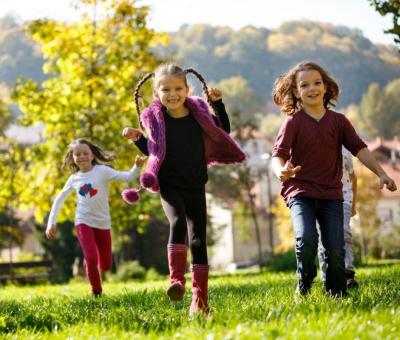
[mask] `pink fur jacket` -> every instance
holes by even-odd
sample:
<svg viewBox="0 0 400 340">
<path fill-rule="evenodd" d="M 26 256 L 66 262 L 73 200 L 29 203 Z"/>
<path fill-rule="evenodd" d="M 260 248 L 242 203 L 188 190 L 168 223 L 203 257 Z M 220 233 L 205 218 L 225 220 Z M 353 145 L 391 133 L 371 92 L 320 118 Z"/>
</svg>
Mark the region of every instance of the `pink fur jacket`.
<svg viewBox="0 0 400 340">
<path fill-rule="evenodd" d="M 189 96 L 186 100 L 185 104 L 197 122 L 203 130 L 206 162 L 209 167 L 215 164 L 222 164 L 239 163 L 245 161 L 245 155 L 237 143 L 222 129 L 217 126 L 211 116 L 208 105 L 202 98 Z M 165 139 L 165 128 L 164 117 L 160 100 L 156 99 L 142 112 L 140 118 L 143 126 L 147 133 L 147 144 L 149 155 L 147 162 L 146 170 L 140 177 L 140 183 L 142 187 L 152 192 L 159 192 L 158 172 L 164 159 L 166 150 Z M 133 188 L 124 190 L 122 194 L 123 199 L 129 204 L 135 203 L 139 199 L 138 190 Z"/>
</svg>

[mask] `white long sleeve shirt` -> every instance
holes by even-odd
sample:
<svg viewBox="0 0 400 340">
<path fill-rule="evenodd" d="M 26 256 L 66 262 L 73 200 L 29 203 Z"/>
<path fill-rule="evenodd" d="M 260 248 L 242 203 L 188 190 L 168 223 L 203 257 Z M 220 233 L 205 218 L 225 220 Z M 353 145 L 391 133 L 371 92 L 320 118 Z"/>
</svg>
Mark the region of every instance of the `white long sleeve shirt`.
<svg viewBox="0 0 400 340">
<path fill-rule="evenodd" d="M 90 171 L 86 172 L 79 171 L 71 175 L 62 189 L 56 197 L 52 207 L 48 221 L 48 226 L 52 225 L 56 223 L 60 208 L 68 196 L 75 190 L 77 197 L 77 202 L 75 216 L 75 225 L 85 224 L 95 228 L 104 229 L 111 229 L 111 221 L 108 198 L 109 194 L 109 181 L 131 181 L 138 177 L 140 169 L 135 166 L 128 171 L 119 171 L 105 165 L 94 165 Z"/>
</svg>

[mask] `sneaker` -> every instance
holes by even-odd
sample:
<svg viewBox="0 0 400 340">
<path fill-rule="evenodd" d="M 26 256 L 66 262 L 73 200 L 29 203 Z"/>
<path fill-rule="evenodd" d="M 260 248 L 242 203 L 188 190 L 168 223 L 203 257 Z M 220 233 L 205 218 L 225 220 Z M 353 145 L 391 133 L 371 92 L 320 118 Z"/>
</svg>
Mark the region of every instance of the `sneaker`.
<svg viewBox="0 0 400 340">
<path fill-rule="evenodd" d="M 313 281 L 305 280 L 299 280 L 297 285 L 296 288 L 296 292 L 300 295 L 304 296 L 309 294 L 311 290 L 311 288 Z"/>
<path fill-rule="evenodd" d="M 359 284 L 358 283 L 355 279 L 355 272 L 353 271 L 346 271 L 345 276 L 346 274 L 346 285 L 348 289 L 353 289 L 358 288 Z"/>
<path fill-rule="evenodd" d="M 294 297 L 295 304 L 301 302 L 303 298 L 307 296 L 311 291 L 311 288 L 313 281 L 299 280 L 296 287 Z"/>
<path fill-rule="evenodd" d="M 354 289 L 358 288 L 359 285 L 357 281 L 353 278 L 350 278 L 346 280 L 346 283 L 347 289 Z"/>
</svg>

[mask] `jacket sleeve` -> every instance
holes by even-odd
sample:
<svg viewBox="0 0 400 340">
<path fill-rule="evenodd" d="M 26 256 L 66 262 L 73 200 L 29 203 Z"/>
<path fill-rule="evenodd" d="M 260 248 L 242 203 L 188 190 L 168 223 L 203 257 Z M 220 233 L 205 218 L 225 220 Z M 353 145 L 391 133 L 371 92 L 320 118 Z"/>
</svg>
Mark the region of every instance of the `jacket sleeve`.
<svg viewBox="0 0 400 340">
<path fill-rule="evenodd" d="M 147 156 L 149 155 L 147 144 L 147 139 L 144 135 L 140 135 L 142 136 L 136 141 L 134 143 L 143 154 Z"/>
<path fill-rule="evenodd" d="M 221 100 L 213 101 L 213 105 L 218 115 L 218 117 L 212 116 L 213 119 L 217 126 L 218 126 L 228 133 L 230 133 L 231 129 L 230 128 L 230 123 L 228 115 L 226 111 L 225 106 L 222 100 L 223 99 L 219 99 Z"/>
</svg>

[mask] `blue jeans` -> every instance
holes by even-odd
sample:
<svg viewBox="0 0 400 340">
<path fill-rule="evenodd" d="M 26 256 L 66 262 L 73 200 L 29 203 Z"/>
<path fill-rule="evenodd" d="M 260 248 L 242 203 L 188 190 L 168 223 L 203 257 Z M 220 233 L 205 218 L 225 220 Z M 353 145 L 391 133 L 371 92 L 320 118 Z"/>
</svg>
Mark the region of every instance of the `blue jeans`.
<svg viewBox="0 0 400 340">
<path fill-rule="evenodd" d="M 325 250 L 324 259 L 327 265 L 325 287 L 326 291 L 335 295 L 346 293 L 346 284 L 344 258 L 345 254 L 344 245 L 343 220 L 343 205 L 341 200 L 330 200 L 300 197 L 296 197 L 289 200 L 288 205 L 291 211 L 292 220 L 296 241 L 295 249 L 297 264 L 297 272 L 299 280 L 311 282 L 317 275 L 317 268 L 315 262 L 318 246 L 318 233 L 316 224 L 317 220 L 320 226 L 321 238 L 322 243 Z"/>
</svg>

